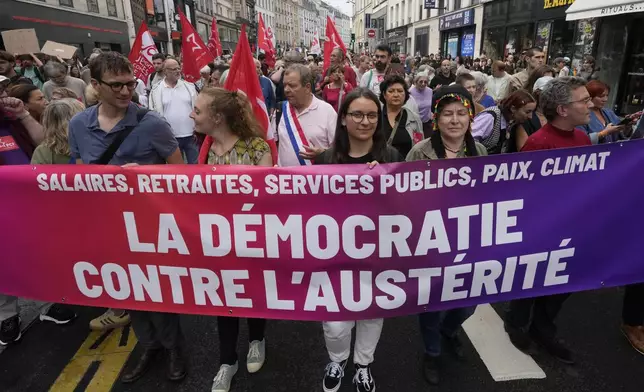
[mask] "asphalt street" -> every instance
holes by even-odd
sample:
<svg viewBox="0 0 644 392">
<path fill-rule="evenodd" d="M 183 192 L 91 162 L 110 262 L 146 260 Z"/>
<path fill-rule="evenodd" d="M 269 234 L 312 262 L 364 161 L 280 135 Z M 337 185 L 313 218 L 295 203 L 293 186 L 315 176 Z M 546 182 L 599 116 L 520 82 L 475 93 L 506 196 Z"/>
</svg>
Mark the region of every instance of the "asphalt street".
<svg viewBox="0 0 644 392">
<path fill-rule="evenodd" d="M 435 387 L 427 386 L 420 373 L 422 350 L 417 320 L 414 316 L 386 320 L 372 369 L 379 391 L 413 391 L 584 392 L 614 391 L 639 392 L 644 391 L 644 357 L 632 349 L 619 330 L 622 294 L 620 288 L 575 294 L 567 302 L 559 319 L 560 335 L 574 352 L 577 363 L 573 366 L 566 366 L 542 353 L 535 353 L 534 358 L 546 375 L 546 379 L 529 379 L 495 382 L 479 354 L 466 337 L 466 359 L 460 361 L 448 354 L 444 355 L 442 384 Z M 269 321 L 267 332 L 267 362 L 258 374 L 248 375 L 242 362 L 232 389 L 236 392 L 320 391 L 322 375 L 327 359 L 320 322 Z M 69 326 L 60 326 L 36 322 L 17 344 L 10 346 L 0 354 L 0 392 L 48 391 L 57 380 L 88 336 L 88 320 L 101 313 L 103 309 L 77 308 L 80 317 Z M 182 320 L 190 363 L 189 375 L 181 384 L 165 380 L 165 358 L 143 378 L 133 385 L 124 385 L 117 381 L 102 386 L 99 390 L 124 391 L 209 391 L 218 367 L 216 319 L 212 317 L 186 316 Z M 240 358 L 245 358 L 247 347 L 244 322 L 240 339 Z M 349 370 L 341 392 L 353 391 L 350 380 L 354 373 Z M 67 390 L 74 391 L 92 390 L 85 381 Z M 124 368 L 132 366 L 139 353 L 138 346 L 131 355 Z M 494 308 L 499 312 L 505 305 L 495 304 Z"/>
</svg>

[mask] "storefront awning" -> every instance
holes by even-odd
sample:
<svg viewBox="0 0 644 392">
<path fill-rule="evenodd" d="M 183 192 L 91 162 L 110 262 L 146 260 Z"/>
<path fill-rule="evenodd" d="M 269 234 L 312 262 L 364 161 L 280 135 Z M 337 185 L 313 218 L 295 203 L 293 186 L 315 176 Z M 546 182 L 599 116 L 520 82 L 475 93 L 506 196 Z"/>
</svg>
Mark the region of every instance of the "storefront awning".
<svg viewBox="0 0 644 392">
<path fill-rule="evenodd" d="M 644 1 L 640 0 L 576 0 L 566 11 L 566 20 L 570 21 L 575 20 L 608 16 L 630 13 L 644 12 Z"/>
</svg>

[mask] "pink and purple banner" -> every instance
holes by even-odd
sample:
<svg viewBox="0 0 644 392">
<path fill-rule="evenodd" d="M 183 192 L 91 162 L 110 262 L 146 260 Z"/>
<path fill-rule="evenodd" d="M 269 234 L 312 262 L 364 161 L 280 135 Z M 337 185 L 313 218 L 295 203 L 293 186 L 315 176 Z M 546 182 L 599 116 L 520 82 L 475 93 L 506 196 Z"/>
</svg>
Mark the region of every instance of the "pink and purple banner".
<svg viewBox="0 0 644 392">
<path fill-rule="evenodd" d="M 0 168 L 0 230 L 2 241 L 0 288 L 2 293 L 43 300 L 84 305 L 197 314 L 308 320 L 338 320 L 389 317 L 519 298 L 592 289 L 644 281 L 644 242 L 642 238 L 644 215 L 644 141 L 634 141 L 611 145 L 465 159 L 381 165 L 371 169 L 361 165 L 266 168 L 231 166 L 145 166 L 129 168 L 98 166 L 25 166 Z"/>
</svg>

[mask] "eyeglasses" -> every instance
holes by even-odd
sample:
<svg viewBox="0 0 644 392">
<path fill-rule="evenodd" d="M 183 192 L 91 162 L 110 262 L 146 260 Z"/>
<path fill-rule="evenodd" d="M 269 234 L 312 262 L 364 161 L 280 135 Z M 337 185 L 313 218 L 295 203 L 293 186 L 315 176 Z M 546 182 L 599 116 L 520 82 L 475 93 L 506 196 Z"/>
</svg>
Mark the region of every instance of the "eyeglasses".
<svg viewBox="0 0 644 392">
<path fill-rule="evenodd" d="M 126 83 L 116 82 L 106 82 L 100 79 L 96 79 L 99 83 L 104 84 L 108 86 L 112 89 L 113 92 L 120 92 L 124 86 L 129 90 L 127 91 L 133 91 L 136 87 L 138 83 L 137 81 L 131 81 Z"/>
<path fill-rule="evenodd" d="M 570 104 L 578 103 L 582 103 L 587 104 L 591 102 L 592 101 L 592 97 L 589 96 L 585 98 L 580 100 L 572 101 L 571 100 Z"/>
<path fill-rule="evenodd" d="M 376 112 L 365 113 L 359 112 L 350 112 L 346 114 L 349 115 L 355 123 L 361 123 L 363 122 L 365 117 L 366 117 L 369 123 L 374 124 L 378 122 L 378 113 Z"/>
</svg>

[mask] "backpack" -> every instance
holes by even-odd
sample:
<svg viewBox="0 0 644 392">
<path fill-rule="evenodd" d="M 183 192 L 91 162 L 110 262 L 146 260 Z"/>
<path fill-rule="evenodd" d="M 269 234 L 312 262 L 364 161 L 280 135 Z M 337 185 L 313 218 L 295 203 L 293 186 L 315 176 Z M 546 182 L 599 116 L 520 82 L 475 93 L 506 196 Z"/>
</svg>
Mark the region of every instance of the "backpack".
<svg viewBox="0 0 644 392">
<path fill-rule="evenodd" d="M 507 147 L 506 142 L 508 138 L 506 130 L 501 128 L 502 113 L 498 106 L 493 106 L 482 111 L 477 115 L 489 114 L 493 116 L 494 120 L 492 132 L 485 138 L 479 141 L 486 149 L 489 155 L 502 153 Z"/>
</svg>

